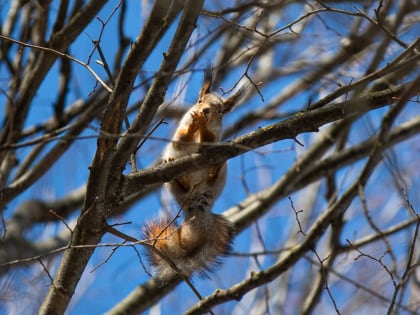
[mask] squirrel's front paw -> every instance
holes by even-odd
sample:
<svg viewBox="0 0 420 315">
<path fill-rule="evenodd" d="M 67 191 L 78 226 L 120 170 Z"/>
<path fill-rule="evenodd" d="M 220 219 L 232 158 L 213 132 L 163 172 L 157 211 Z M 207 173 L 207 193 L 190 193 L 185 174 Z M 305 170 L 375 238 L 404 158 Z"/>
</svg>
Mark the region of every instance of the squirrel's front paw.
<svg viewBox="0 0 420 315">
<path fill-rule="evenodd" d="M 204 115 L 200 112 L 195 111 L 191 113 L 192 121 L 191 126 L 193 129 L 195 131 L 199 129 L 203 126 L 207 124 L 207 121 Z"/>
</svg>

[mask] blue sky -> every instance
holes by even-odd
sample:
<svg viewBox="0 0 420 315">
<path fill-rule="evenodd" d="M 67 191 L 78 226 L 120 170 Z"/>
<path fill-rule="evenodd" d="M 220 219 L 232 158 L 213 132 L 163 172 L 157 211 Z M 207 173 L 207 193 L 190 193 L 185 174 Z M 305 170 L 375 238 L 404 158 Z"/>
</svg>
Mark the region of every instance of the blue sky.
<svg viewBox="0 0 420 315">
<path fill-rule="evenodd" d="M 120 247 L 111 257 L 107 263 L 103 264 L 112 252 L 111 247 L 103 247 L 96 250 L 80 282 L 76 293 L 68 310 L 68 314 L 99 314 L 108 310 L 136 287 L 150 278 L 143 268 L 135 251 L 129 247 Z M 283 174 L 304 149 L 291 140 L 285 140 L 229 160 L 229 177 L 224 191 L 214 207 L 214 211 L 219 213 L 243 200 L 248 195 L 243 182 L 252 193 L 269 186 Z M 9 204 L 5 215 L 6 219 L 21 202 L 28 198 L 59 198 L 86 182 L 89 173 L 88 168 L 96 149 L 96 139 L 77 140 L 68 153 L 59 160 L 42 179 Z M 227 257 L 210 279 L 195 278 L 194 283 L 202 295 L 210 294 L 218 287 L 227 287 L 242 280 L 253 269 L 257 268 L 251 259 Z M 279 240 L 285 238 L 295 223 L 294 215 L 290 208 L 290 202 L 286 199 L 278 203 L 258 224 L 266 249 L 278 248 Z M 145 221 L 159 215 L 166 196 L 164 192 L 158 190 L 136 204 L 123 216 L 113 218 L 110 223 L 132 222 L 119 228 L 128 234 L 141 239 L 141 228 Z M 36 95 L 27 120 L 27 127 L 43 121 L 51 116 L 57 88 L 58 65 L 56 63 Z M 185 309 L 185 305 L 193 305 L 198 301 L 185 284 L 181 284 L 175 293 L 170 293 L 150 314 L 158 314 L 160 308 L 161 314 L 178 314 Z M 165 99 L 171 102 L 182 90 L 183 84 L 188 84 L 184 94 L 176 100 L 188 106 L 195 102 L 202 80 L 202 72 L 196 72 L 191 77 L 177 78 L 169 88 Z M 67 100 L 68 106 L 79 98 L 87 98 L 95 86 L 95 78 L 81 66 L 73 64 L 73 70 L 76 74 L 72 84 L 73 89 Z M 94 20 L 72 46 L 69 54 L 83 61 L 87 60 L 92 48 L 92 39 L 97 40 L 101 24 Z M 147 13 L 141 11 L 141 1 L 127 1 L 128 8 L 125 23 L 125 32 L 132 40 L 136 37 Z M 142 69 L 147 77 L 151 77 L 158 68 L 177 24 L 173 24 Z M 255 241 L 258 228 L 254 225 L 237 236 L 234 243 L 234 251 L 243 252 L 263 249 L 262 245 Z M 117 49 L 117 38 L 114 32 L 117 20 L 115 15 L 105 29 L 101 45 L 111 61 Z M 139 166 L 147 166 L 159 156 L 160 141 L 150 140 L 139 152 L 137 159 Z M 40 292 L 27 292 L 24 280 L 33 272 L 42 273 L 39 265 L 37 270 L 27 270 L 13 273 L 17 284 L 20 280 L 22 284 L 14 287 L 26 297 L 42 300 L 43 296 Z M 41 225 L 28 233 L 28 238 L 40 236 L 46 238 L 63 228 L 62 224 L 50 223 Z M 285 77 L 264 87 L 263 93 L 266 101 L 298 76 Z M 226 125 L 251 108 L 263 105 L 262 100 L 257 96 L 225 118 Z M 304 108 L 310 95 L 309 91 L 293 98 L 283 108 L 285 112 Z M 349 184 L 362 166 L 361 162 L 339 172 L 343 189 Z M 359 121 L 360 129 L 352 132 L 351 141 L 358 142 L 368 136 L 368 121 Z M 170 121 L 168 125 L 162 125 L 153 136 L 169 139 L 175 123 Z M 109 1 L 99 15 L 102 20 L 106 19 L 119 1 Z M 383 187 L 373 187 L 372 189 L 383 189 L 390 183 L 386 168 L 381 168 L 374 176 L 385 176 Z M 224 90 L 231 88 L 240 74 L 232 72 L 223 85 Z M 372 112 L 373 131 L 380 127 L 378 118 L 384 113 L 385 109 Z M 142 98 L 145 90 L 141 87 L 132 92 L 130 104 Z M 336 32 L 345 31 L 348 21 L 332 20 Z M 357 233 L 357 225 L 363 217 L 346 226 L 348 236 Z M 288 51 L 277 50 L 278 64 L 287 62 Z M 313 141 L 314 134 L 298 135 L 299 141 L 305 144 Z M 122 241 L 113 236 L 106 235 L 101 243 L 112 243 Z M 7 1 L 1 1 L 0 15 L 3 20 L 7 12 Z M 273 263 L 273 257 L 260 258 L 261 266 L 266 267 Z M 291 6 L 289 14 L 292 21 L 299 13 L 298 7 Z M 299 197 L 305 196 L 303 191 L 292 195 L 292 199 L 299 207 Z M 92 66 L 103 79 L 106 73 L 92 61 Z M 301 35 L 310 37 L 317 33 L 318 23 L 309 32 Z M 0 113 L 4 112 L 5 97 L 0 93 Z M 233 309 L 234 303 L 226 303 L 221 310 L 228 312 Z M 47 291 L 48 278 L 44 276 L 39 280 L 46 284 L 40 291 Z M 143 262 L 150 271 L 143 249 L 139 248 Z M 23 156 L 32 148 L 21 148 L 18 152 Z M 94 128 L 86 131 L 83 135 L 96 135 Z M 0 82 L 5 83 L 4 73 L 0 67 Z M 417 113 L 415 109 L 410 109 L 404 117 Z M 300 261 L 301 268 L 308 268 L 308 262 Z M 59 259 L 49 268 L 53 274 Z M 169 202 L 170 209 L 176 210 L 175 202 Z M 73 221 L 77 216 L 77 212 L 67 220 Z M 202 25 L 200 31 L 205 34 L 206 25 Z M 401 154 L 401 159 L 410 159 L 407 155 Z M 315 203 L 324 203 L 319 196 Z M 300 275 L 293 274 L 297 283 Z M 100 59 L 95 52 L 93 59 Z M 197 67 L 206 67 L 205 62 Z M 383 198 L 397 198 L 392 195 Z M 194 53 L 193 48 L 186 53 Z M 276 284 L 268 284 L 274 289 Z M 99 127 L 97 122 L 93 127 Z"/>
</svg>

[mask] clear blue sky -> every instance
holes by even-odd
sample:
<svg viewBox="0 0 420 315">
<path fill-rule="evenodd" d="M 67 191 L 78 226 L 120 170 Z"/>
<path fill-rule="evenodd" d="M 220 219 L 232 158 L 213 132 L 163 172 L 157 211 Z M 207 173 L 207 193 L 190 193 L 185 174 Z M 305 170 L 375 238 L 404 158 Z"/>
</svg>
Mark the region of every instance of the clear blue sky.
<svg viewBox="0 0 420 315">
<path fill-rule="evenodd" d="M 136 287 L 150 278 L 143 268 L 135 251 L 129 247 L 120 247 L 112 256 L 108 262 L 99 267 L 111 254 L 111 247 L 97 249 L 90 262 L 78 286 L 77 291 L 68 310 L 68 314 L 100 314 L 108 310 Z M 214 208 L 214 212 L 221 212 L 243 200 L 247 194 L 240 174 L 246 174 L 245 181 L 252 193 L 272 184 L 292 164 L 301 149 L 292 140 L 286 140 L 230 160 L 229 165 L 229 175 L 226 188 Z M 5 214 L 6 220 L 14 208 L 27 198 L 59 198 L 86 182 L 88 175 L 88 167 L 93 157 L 96 147 L 96 139 L 77 141 L 66 155 L 57 162 L 46 175 L 23 194 L 11 202 Z M 224 264 L 208 279 L 195 278 L 194 283 L 203 296 L 212 292 L 218 287 L 226 287 L 244 278 L 251 268 L 257 269 L 250 259 L 229 257 L 224 260 Z M 124 216 L 113 218 L 112 223 L 123 222 L 133 222 L 131 224 L 119 227 L 122 231 L 140 239 L 142 225 L 147 220 L 157 216 L 161 208 L 162 191 L 157 191 L 132 207 Z M 294 214 L 291 213 L 289 200 L 282 200 L 259 224 L 267 248 L 278 245 L 279 241 L 295 223 Z M 53 114 L 53 104 L 58 84 L 58 67 L 55 65 L 35 97 L 26 126 L 45 120 Z M 162 314 L 178 314 L 185 309 L 185 305 L 192 305 L 198 300 L 186 285 L 181 284 L 175 293 L 170 293 L 160 304 Z M 87 98 L 95 85 L 95 79 L 81 66 L 74 64 L 73 69 L 77 74 L 74 81 L 72 91 L 67 100 L 68 105 L 80 98 Z M 97 21 L 93 21 L 71 48 L 70 54 L 85 62 L 92 48 L 92 39 L 97 40 L 101 24 Z M 140 1 L 127 1 L 126 35 L 133 39 L 137 36 L 147 12 L 141 12 Z M 142 69 L 146 74 L 152 75 L 157 69 L 162 59 L 162 54 L 169 44 L 176 25 L 173 25 Z M 117 20 L 116 15 L 106 27 L 102 40 L 102 48 L 111 61 L 117 49 L 117 40 L 115 32 Z M 254 226 L 237 236 L 233 249 L 238 252 L 261 249 L 261 244 L 255 243 L 256 228 Z M 177 100 L 188 106 L 196 100 L 202 77 L 200 72 L 189 78 L 185 98 Z M 158 152 L 154 148 L 160 144 L 151 140 L 140 152 L 138 158 L 139 166 L 147 166 L 157 158 Z M 40 226 L 29 233 L 28 238 L 37 236 L 48 237 L 63 227 L 54 223 Z M 289 77 L 262 90 L 267 100 L 294 77 Z M 14 276 L 23 282 L 20 291 L 39 300 L 44 297 L 37 292 L 26 292 L 25 276 L 32 271 L 25 271 Z M 158 137 L 168 138 L 174 127 L 174 122 L 170 121 L 168 125 L 161 126 L 154 135 Z M 105 21 L 119 1 L 109 1 L 98 16 Z M 300 108 L 308 101 L 301 96 L 290 101 L 284 110 Z M 167 101 L 172 100 L 178 91 L 176 82 L 168 88 Z M 262 105 L 262 101 L 257 97 L 239 112 L 245 111 L 249 108 Z M 130 102 L 134 102 L 143 96 L 144 91 L 139 89 L 133 92 Z M 223 88 L 229 89 L 238 77 L 233 72 Z M 3 1 L 0 8 L 0 16 L 3 20 L 9 6 Z M 103 238 L 102 243 L 121 242 L 115 237 L 107 235 Z M 260 259 L 262 266 L 267 266 L 274 262 L 268 257 Z M 106 73 L 92 61 L 93 68 L 104 78 Z M 301 143 L 310 140 L 313 135 L 308 134 L 299 136 Z M 369 129 L 361 123 L 362 132 L 353 135 L 355 140 L 362 136 L 364 130 Z M 0 85 L 6 83 L 1 68 L 0 69 Z M 96 135 L 96 130 L 87 130 L 83 135 Z M 236 114 L 227 115 L 225 123 L 228 124 Z M 23 148 L 18 151 L 23 157 L 30 148 Z M 4 106 L 4 96 L 0 93 L 0 106 Z M 150 271 L 146 257 L 142 255 L 143 262 Z M 227 303 L 223 310 L 231 310 L 231 303 Z M 48 278 L 44 277 L 43 281 L 47 290 Z M 173 210 L 177 210 L 173 201 L 170 205 Z M 77 213 L 67 220 L 74 220 Z M 96 53 L 92 59 L 99 59 Z M 343 24 L 338 23 L 337 31 Z M 58 8 L 59 1 L 53 4 Z M 56 267 L 51 266 L 52 274 Z M 269 155 L 260 154 L 269 151 Z M 0 108 L 0 116 L 4 109 Z M 292 16 L 297 12 L 288 13 Z M 302 262 L 302 268 L 306 267 Z"/>
</svg>

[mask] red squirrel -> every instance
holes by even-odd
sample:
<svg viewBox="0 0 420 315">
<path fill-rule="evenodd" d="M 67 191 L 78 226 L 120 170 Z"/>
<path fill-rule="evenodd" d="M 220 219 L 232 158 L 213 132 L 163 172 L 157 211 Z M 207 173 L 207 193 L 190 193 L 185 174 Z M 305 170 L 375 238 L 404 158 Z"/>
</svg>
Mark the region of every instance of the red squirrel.
<svg viewBox="0 0 420 315">
<path fill-rule="evenodd" d="M 150 221 L 144 229 L 144 236 L 157 251 L 148 250 L 152 265 L 157 269 L 157 278 L 164 279 L 173 278 L 179 271 L 184 276 L 189 277 L 196 272 L 203 274 L 218 262 L 218 258 L 226 253 L 230 248 L 233 236 L 233 227 L 229 221 L 221 215 L 212 213 L 211 209 L 215 201 L 222 191 L 225 185 L 227 168 L 225 162 L 215 166 L 206 167 L 174 179 L 166 184 L 168 189 L 180 206 L 184 214 L 184 218 L 180 226 L 166 221 Z M 201 148 L 221 141 L 223 115 L 230 111 L 245 91 L 241 90 L 224 100 L 216 94 L 210 92 L 211 84 L 211 71 L 207 70 L 204 83 L 200 91 L 198 101 L 184 114 L 174 135 L 162 155 L 162 161 L 166 163 L 191 154 L 199 152 Z M 176 269 L 170 265 L 176 265 Z"/>
</svg>

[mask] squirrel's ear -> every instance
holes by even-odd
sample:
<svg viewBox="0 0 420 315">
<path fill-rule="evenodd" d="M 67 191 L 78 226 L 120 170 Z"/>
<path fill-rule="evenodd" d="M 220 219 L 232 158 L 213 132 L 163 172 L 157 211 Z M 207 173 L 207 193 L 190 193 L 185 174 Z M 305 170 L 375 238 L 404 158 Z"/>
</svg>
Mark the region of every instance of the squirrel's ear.
<svg viewBox="0 0 420 315">
<path fill-rule="evenodd" d="M 231 111 L 233 107 L 237 104 L 240 98 L 244 95 L 246 91 L 246 87 L 242 87 L 233 95 L 229 97 L 223 102 L 224 108 L 223 114 L 224 114 Z"/>
<path fill-rule="evenodd" d="M 199 94 L 199 100 L 201 100 L 205 94 L 211 93 L 210 92 L 212 81 L 212 71 L 211 67 L 208 67 L 205 71 L 205 73 L 204 82 Z"/>
</svg>

